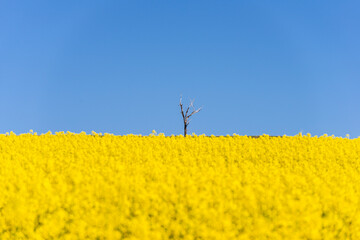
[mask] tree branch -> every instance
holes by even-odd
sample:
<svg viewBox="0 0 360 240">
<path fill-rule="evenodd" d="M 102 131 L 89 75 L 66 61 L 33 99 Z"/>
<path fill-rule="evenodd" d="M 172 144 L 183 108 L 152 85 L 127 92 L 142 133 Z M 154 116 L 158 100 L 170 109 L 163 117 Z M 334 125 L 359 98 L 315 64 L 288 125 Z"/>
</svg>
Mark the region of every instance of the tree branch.
<svg viewBox="0 0 360 240">
<path fill-rule="evenodd" d="M 193 111 L 188 117 L 188 118 L 192 116 L 194 114 L 199 113 L 197 112 L 201 111 L 202 108 L 200 108 L 198 109 Z"/>
<path fill-rule="evenodd" d="M 181 108 L 181 113 L 184 120 L 185 122 L 185 118 L 183 110 L 183 106 L 181 100 L 182 100 L 180 97 L 180 104 L 179 104 Z"/>
</svg>

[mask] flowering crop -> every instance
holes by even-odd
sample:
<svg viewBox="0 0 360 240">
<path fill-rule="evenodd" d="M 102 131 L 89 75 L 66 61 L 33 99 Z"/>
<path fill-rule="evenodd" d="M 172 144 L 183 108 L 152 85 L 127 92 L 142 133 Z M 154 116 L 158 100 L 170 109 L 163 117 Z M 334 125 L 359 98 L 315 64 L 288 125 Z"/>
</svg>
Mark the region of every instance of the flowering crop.
<svg viewBox="0 0 360 240">
<path fill-rule="evenodd" d="M 140 136 L 134 135 L 120 136 L 94 133 L 90 135 L 59 132 L 40 135 L 33 133 L 18 135 L 12 134 L 0 136 L 0 239 L 237 239 L 360 239 L 360 139 L 350 139 L 325 136 L 315 137 L 298 135 L 293 137 L 270 137 L 266 135 L 256 138 L 235 135 L 217 137 L 195 136 Z"/>
</svg>

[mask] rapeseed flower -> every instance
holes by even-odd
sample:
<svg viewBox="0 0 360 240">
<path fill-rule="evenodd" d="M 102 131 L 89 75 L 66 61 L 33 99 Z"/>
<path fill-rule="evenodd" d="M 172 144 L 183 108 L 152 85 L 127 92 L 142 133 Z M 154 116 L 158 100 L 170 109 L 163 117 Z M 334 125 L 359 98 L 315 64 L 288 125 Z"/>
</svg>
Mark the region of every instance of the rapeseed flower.
<svg viewBox="0 0 360 240">
<path fill-rule="evenodd" d="M 325 135 L 320 137 L 300 134 L 293 137 L 272 137 L 265 135 L 258 138 L 237 135 L 229 136 L 167 136 L 154 132 L 149 136 L 116 136 L 111 134 L 58 132 L 39 135 L 32 131 L 27 134 L 17 135 L 13 132 L 0 136 L 0 239 L 352 239 L 360 239 L 360 139 L 339 138 Z"/>
</svg>

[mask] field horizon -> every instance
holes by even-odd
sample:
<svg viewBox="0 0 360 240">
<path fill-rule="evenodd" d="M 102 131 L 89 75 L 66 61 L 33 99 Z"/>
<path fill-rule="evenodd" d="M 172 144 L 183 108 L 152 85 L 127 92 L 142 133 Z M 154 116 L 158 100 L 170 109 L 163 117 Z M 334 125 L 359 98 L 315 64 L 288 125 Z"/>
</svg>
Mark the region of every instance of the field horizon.
<svg viewBox="0 0 360 240">
<path fill-rule="evenodd" d="M 184 134 L 170 134 L 166 135 L 165 133 L 161 132 L 157 133 L 154 129 L 151 133 L 147 134 L 135 134 L 129 133 L 127 134 L 117 135 L 113 133 L 105 132 L 106 133 L 92 131 L 88 133 L 84 131 L 78 132 L 64 131 L 60 131 L 54 132 L 50 131 L 43 133 L 39 133 L 35 131 L 30 130 L 29 132 L 21 133 L 16 133 L 12 131 L 3 133 L 0 133 L 0 135 L 4 135 L 7 136 L 12 135 L 19 136 L 28 134 L 33 135 L 39 136 L 44 135 L 62 135 L 66 134 L 75 135 L 103 136 L 115 136 L 119 137 L 124 136 L 137 136 L 141 137 L 152 136 L 177 137 L 184 137 Z M 337 136 L 333 134 L 331 135 L 326 134 L 320 135 L 313 135 L 310 133 L 305 133 L 300 132 L 295 135 L 289 135 L 285 134 L 281 135 L 270 135 L 265 133 L 260 135 L 245 135 L 247 134 L 242 135 L 234 133 L 232 134 L 218 135 L 208 134 L 198 134 L 192 133 L 187 135 L 186 137 L 232 137 L 237 136 L 253 138 L 266 137 L 289 137 L 304 136 L 317 138 L 324 137 L 341 138 L 348 139 L 353 139 L 360 138 L 360 136 L 354 138 L 350 138 L 350 134 L 346 134 L 345 137 L 341 136 Z"/>
</svg>

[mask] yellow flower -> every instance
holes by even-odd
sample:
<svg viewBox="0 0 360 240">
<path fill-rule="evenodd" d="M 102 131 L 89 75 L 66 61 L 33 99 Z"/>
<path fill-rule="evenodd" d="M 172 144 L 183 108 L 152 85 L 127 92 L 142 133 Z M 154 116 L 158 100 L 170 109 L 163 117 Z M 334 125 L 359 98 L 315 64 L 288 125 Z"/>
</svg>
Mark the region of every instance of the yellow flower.
<svg viewBox="0 0 360 240">
<path fill-rule="evenodd" d="M 90 136 L 85 133 L 59 132 L 38 135 L 31 130 L 28 134 L 16 135 L 12 132 L 0 136 L 0 239 L 171 239 L 335 239 L 360 238 L 360 204 L 359 200 L 360 184 L 360 139 L 340 138 L 325 135 L 320 137 L 300 134 L 293 137 L 272 137 L 265 135 L 255 138 L 237 135 L 216 137 L 203 135 L 186 138 L 174 135 L 167 137 L 154 131 L 149 136 L 100 134 L 93 131 Z"/>
</svg>

